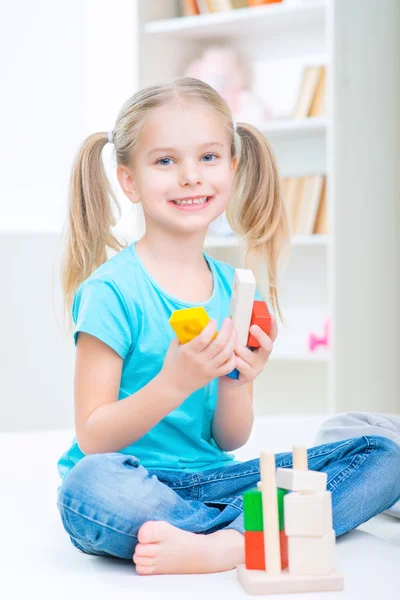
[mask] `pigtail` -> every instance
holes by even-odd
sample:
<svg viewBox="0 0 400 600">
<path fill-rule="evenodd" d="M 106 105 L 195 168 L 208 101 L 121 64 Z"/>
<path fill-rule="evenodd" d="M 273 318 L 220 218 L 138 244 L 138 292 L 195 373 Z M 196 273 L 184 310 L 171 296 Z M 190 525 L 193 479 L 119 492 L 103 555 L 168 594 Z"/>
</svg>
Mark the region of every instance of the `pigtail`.
<svg viewBox="0 0 400 600">
<path fill-rule="evenodd" d="M 282 250 L 289 250 L 290 244 L 290 236 L 287 216 L 281 192 L 280 180 L 275 157 L 264 135 L 256 128 L 246 123 L 239 123 L 237 127 L 237 132 L 240 156 L 233 184 L 232 197 L 227 209 L 227 218 L 232 228 L 238 235 L 243 237 L 246 245 L 245 260 L 246 268 L 252 268 L 257 275 L 260 264 L 264 264 L 267 268 L 270 304 L 273 311 L 283 320 L 279 303 L 277 287 L 278 265 Z"/>
<path fill-rule="evenodd" d="M 108 140 L 108 133 L 97 133 L 89 136 L 82 144 L 77 153 L 73 163 L 70 181 L 64 252 L 61 271 L 62 286 L 66 311 L 70 316 L 74 294 L 79 285 L 97 268 L 107 260 L 107 247 L 118 252 L 124 247 L 114 236 L 110 228 L 116 224 L 112 203 L 116 206 L 119 216 L 121 213 L 120 206 L 105 171 L 102 159 L 102 150 Z"/>
</svg>

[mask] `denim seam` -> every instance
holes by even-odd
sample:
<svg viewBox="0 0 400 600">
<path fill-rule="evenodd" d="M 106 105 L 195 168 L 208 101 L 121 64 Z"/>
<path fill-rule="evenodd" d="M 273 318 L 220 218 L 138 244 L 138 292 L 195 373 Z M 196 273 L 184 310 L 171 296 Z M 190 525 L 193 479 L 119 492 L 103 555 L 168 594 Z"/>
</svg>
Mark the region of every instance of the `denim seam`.
<svg viewBox="0 0 400 600">
<path fill-rule="evenodd" d="M 181 485 L 177 484 L 167 485 L 173 489 L 185 489 L 190 488 L 196 486 L 201 486 L 205 484 L 220 481 L 224 481 L 237 478 L 241 478 L 248 475 L 253 475 L 259 473 L 259 468 L 254 470 L 247 471 L 236 475 L 222 475 L 218 477 L 205 479 L 203 480 L 198 479 L 192 482 L 188 485 Z"/>
<path fill-rule="evenodd" d="M 259 469 L 255 468 L 238 474 L 232 475 L 226 474 L 222 474 L 218 477 L 208 479 L 198 482 L 201 484 L 206 483 L 210 483 L 222 480 L 226 480 L 238 478 L 243 477 L 249 475 L 253 475 L 259 473 Z M 352 440 L 345 440 L 342 444 L 336 446 L 328 451 L 326 449 L 321 449 L 317 451 L 309 451 L 308 456 L 309 459 L 315 458 L 330 454 L 335 452 L 336 453 L 338 449 L 349 445 Z M 291 454 L 289 457 L 279 462 L 279 466 L 290 466 L 292 463 L 292 459 Z"/>
<path fill-rule="evenodd" d="M 98 521 L 86 515 L 84 515 L 60 502 L 56 502 L 59 507 L 61 506 L 67 510 L 77 515 L 82 518 L 94 523 L 119 534 L 125 535 L 132 538 L 136 538 L 137 540 L 137 536 L 132 534 L 127 533 L 114 528 L 104 523 Z M 77 536 L 72 536 L 75 537 Z"/>
<path fill-rule="evenodd" d="M 260 471 L 256 468 L 233 475 L 222 473 L 221 475 L 202 479 L 202 473 L 194 472 L 189 483 L 182 484 L 178 482 L 174 483 L 169 481 L 167 485 L 172 489 L 188 489 L 194 486 L 202 485 L 205 483 L 211 483 L 220 481 L 241 478 L 250 475 L 254 475 Z M 318 452 L 314 449 L 308 452 L 308 458 L 311 459 L 324 456 L 336 452 L 340 448 L 347 446 L 351 443 L 352 439 L 349 439 L 331 449 L 327 450 L 324 444 Z M 291 454 L 287 458 L 279 462 L 279 467 L 290 466 L 292 462 Z"/>
<path fill-rule="evenodd" d="M 310 458 L 320 457 L 321 456 L 328 455 L 334 452 L 336 453 L 338 449 L 351 444 L 354 438 L 349 438 L 351 439 L 346 440 L 341 444 L 340 445 L 336 443 L 335 442 L 334 448 L 333 448 L 328 451 L 326 449 L 317 451 L 309 451 L 308 456 Z M 325 444 L 320 447 L 323 448 L 327 445 L 331 445 L 329 444 Z"/>
<path fill-rule="evenodd" d="M 196 472 L 191 473 L 190 476 L 189 481 L 184 483 L 184 484 L 180 481 L 176 482 L 170 481 L 163 481 L 163 478 L 159 479 L 157 472 L 158 471 L 154 471 L 154 473 L 150 473 L 156 475 L 160 482 L 172 489 L 186 489 L 191 488 L 194 484 L 198 483 L 198 473 Z"/>
<path fill-rule="evenodd" d="M 365 450 L 363 455 L 358 454 L 354 456 L 349 465 L 340 471 L 333 479 L 329 481 L 329 491 L 333 491 L 337 486 L 348 478 L 352 472 L 360 468 L 360 466 L 364 464 L 365 460 L 371 455 L 372 450 L 371 446 L 375 446 L 375 442 L 366 436 L 362 436 L 367 442 L 368 446 Z"/>
<path fill-rule="evenodd" d="M 328 456 L 329 454 L 336 453 L 338 449 L 348 446 L 352 443 L 352 438 L 344 441 L 340 445 L 336 443 L 335 447 L 328 450 L 326 448 L 327 444 L 322 445 L 319 450 L 313 449 L 308 449 L 308 460 L 325 456 Z M 292 456 L 290 453 L 287 458 L 279 462 L 279 467 L 290 467 L 292 464 Z"/>
<path fill-rule="evenodd" d="M 214 477 L 210 476 L 210 478 L 205 479 L 202 481 L 196 482 L 200 485 L 203 485 L 208 483 L 212 483 L 220 481 L 226 481 L 246 477 L 244 476 L 253 475 L 259 473 L 259 469 L 253 469 L 251 470 L 242 472 L 238 474 L 234 475 L 222 475 L 218 477 Z"/>
<path fill-rule="evenodd" d="M 207 478 L 193 483 L 192 485 L 202 485 L 206 483 L 211 483 L 220 481 L 225 480 L 230 480 L 244 477 L 250 475 L 254 475 L 259 473 L 259 469 L 257 468 L 232 475 L 228 474 L 221 474 L 220 476 Z M 334 452 L 336 453 L 338 449 L 347 446 L 351 443 L 351 440 L 346 440 L 341 444 L 336 446 L 328 451 L 326 450 L 313 451 L 309 452 L 308 457 L 309 459 L 319 457 L 330 454 Z M 286 459 L 278 463 L 281 467 L 283 465 L 288 466 L 292 464 L 292 460 L 291 456 Z M 186 487 L 191 487 L 189 486 L 183 486 Z"/>
</svg>

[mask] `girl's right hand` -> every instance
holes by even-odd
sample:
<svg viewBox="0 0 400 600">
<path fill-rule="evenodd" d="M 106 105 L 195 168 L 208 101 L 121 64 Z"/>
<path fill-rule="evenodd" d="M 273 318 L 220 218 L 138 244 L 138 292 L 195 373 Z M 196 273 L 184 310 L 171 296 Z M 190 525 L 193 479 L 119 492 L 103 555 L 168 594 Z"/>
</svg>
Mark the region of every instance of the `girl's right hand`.
<svg viewBox="0 0 400 600">
<path fill-rule="evenodd" d="M 162 373 L 171 386 L 186 398 L 195 391 L 201 388 L 214 379 L 229 374 L 236 366 L 236 357 L 234 350 L 236 339 L 236 333 L 233 327 L 231 318 L 226 318 L 223 323 L 221 329 L 214 340 L 212 339 L 216 331 L 216 321 L 212 319 L 198 336 L 185 344 L 181 344 L 177 337 L 173 339 L 166 354 L 162 369 Z"/>
</svg>

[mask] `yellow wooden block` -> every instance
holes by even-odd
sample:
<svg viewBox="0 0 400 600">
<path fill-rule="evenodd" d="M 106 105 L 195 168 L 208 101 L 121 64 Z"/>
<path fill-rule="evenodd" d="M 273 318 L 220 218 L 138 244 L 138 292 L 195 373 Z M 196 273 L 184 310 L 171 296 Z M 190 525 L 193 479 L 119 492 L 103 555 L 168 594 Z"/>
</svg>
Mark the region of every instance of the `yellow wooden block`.
<svg viewBox="0 0 400 600">
<path fill-rule="evenodd" d="M 175 310 L 172 314 L 169 320 L 170 324 L 175 332 L 181 344 L 184 344 L 190 341 L 201 333 L 210 320 L 210 318 L 204 307 L 194 307 L 185 309 Z M 217 332 L 213 335 L 213 340 L 216 336 Z"/>
</svg>

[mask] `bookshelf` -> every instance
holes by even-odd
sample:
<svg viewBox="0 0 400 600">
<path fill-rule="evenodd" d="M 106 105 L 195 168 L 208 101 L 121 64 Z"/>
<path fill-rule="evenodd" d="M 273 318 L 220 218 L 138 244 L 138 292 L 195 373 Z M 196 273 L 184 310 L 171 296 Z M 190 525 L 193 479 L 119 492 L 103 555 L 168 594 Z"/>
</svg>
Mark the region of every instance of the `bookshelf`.
<svg viewBox="0 0 400 600">
<path fill-rule="evenodd" d="M 325 245 L 329 243 L 329 236 L 322 234 L 312 234 L 314 235 L 304 236 L 299 235 L 295 236 L 292 236 L 291 241 L 292 246 L 304 246 Z M 209 248 L 225 247 L 228 248 L 240 246 L 240 240 L 236 235 L 226 236 L 227 237 L 209 235 L 206 239 L 205 246 Z"/>
<path fill-rule="evenodd" d="M 250 11 L 248 8 L 241 8 L 231 11 L 212 13 L 186 17 L 181 22 L 181 17 L 174 18 L 175 12 L 165 8 L 166 14 L 158 18 L 154 15 L 154 20 L 146 21 L 144 25 L 145 32 L 151 34 L 160 34 L 171 38 L 175 36 L 195 38 L 207 40 L 224 37 L 244 37 L 253 36 L 253 32 L 270 33 L 274 34 L 278 30 L 298 32 L 299 28 L 307 28 L 312 27 L 316 30 L 323 26 L 325 18 L 326 4 L 324 0 L 315 0 L 308 2 L 294 4 L 286 3 L 252 7 Z M 172 18 L 165 18 L 169 12 Z"/>
<path fill-rule="evenodd" d="M 400 53 L 400 4 L 395 0 L 366 3 L 362 0 L 309 0 L 281 3 L 217 13 L 180 17 L 177 0 L 158 2 L 133 0 L 137 23 L 135 47 L 134 89 L 183 75 L 184 68 L 211 44 L 230 45 L 253 61 L 262 58 L 315 57 L 327 68 L 325 117 L 279 120 L 255 123 L 269 139 L 276 155 L 282 177 L 303 177 L 320 173 L 327 177 L 327 206 L 329 230 L 326 235 L 293 236 L 290 258 L 281 280 L 281 299 L 287 326 L 279 325 L 279 335 L 269 363 L 255 385 L 255 406 L 258 413 L 327 413 L 353 410 L 395 412 L 400 409 L 399 352 L 400 321 L 398 314 L 400 283 L 396 224 L 399 216 L 400 128 L 400 72 L 393 67 Z M 208 236 L 205 247 L 211 254 L 236 266 L 243 266 L 243 248 L 236 236 L 221 238 Z M 322 335 L 324 318 L 332 318 L 330 349 L 320 348 L 312 354 L 307 347 L 308 333 Z"/>
</svg>

